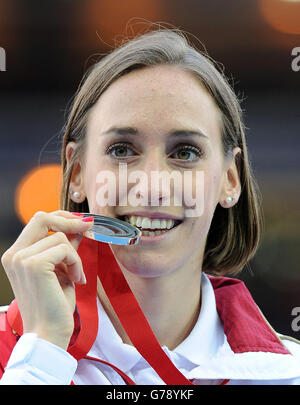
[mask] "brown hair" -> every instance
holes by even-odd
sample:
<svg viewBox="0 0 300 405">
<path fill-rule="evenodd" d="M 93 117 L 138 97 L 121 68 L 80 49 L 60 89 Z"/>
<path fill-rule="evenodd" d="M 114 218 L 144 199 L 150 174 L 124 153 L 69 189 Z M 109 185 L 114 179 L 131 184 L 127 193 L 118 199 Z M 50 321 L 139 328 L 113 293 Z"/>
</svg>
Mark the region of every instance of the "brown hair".
<svg viewBox="0 0 300 405">
<path fill-rule="evenodd" d="M 148 66 L 163 64 L 174 65 L 193 73 L 206 88 L 219 108 L 223 122 L 222 135 L 223 147 L 225 156 L 230 156 L 234 147 L 240 147 L 241 152 L 236 159 L 239 172 L 242 190 L 239 200 L 233 207 L 226 209 L 218 205 L 215 211 L 207 239 L 202 270 L 208 273 L 219 275 L 223 274 L 231 275 L 240 271 L 254 254 L 257 248 L 261 234 L 262 217 L 258 189 L 254 180 L 248 158 L 240 101 L 216 63 L 205 53 L 198 50 L 190 44 L 184 33 L 177 29 L 170 29 L 160 28 L 139 35 L 132 39 L 127 41 L 106 55 L 89 69 L 85 75 L 75 95 L 64 131 L 62 154 L 63 183 L 61 193 L 61 208 L 65 210 L 83 212 L 89 212 L 87 200 L 79 204 L 72 201 L 69 195 L 69 187 L 74 165 L 85 154 L 85 137 L 89 111 L 109 85 L 120 77 L 133 70 Z M 72 141 L 76 142 L 78 146 L 72 156 L 69 168 L 67 168 L 65 153 L 67 144 Z"/>
</svg>

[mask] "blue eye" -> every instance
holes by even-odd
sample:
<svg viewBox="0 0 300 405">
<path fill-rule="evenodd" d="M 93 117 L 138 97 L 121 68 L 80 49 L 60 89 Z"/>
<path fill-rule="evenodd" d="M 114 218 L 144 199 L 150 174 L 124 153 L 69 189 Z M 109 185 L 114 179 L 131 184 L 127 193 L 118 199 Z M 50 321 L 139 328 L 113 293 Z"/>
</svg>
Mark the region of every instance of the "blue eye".
<svg viewBox="0 0 300 405">
<path fill-rule="evenodd" d="M 172 154 L 171 156 L 175 157 L 175 159 L 186 161 L 192 161 L 196 160 L 201 157 L 203 153 L 202 152 L 200 148 L 190 145 L 184 145 L 180 147 L 179 147 L 177 151 Z"/>
<path fill-rule="evenodd" d="M 107 148 L 106 153 L 111 155 L 116 158 L 125 158 L 129 156 L 133 156 L 135 154 L 133 150 L 125 143 L 117 143 L 112 145 Z"/>
</svg>

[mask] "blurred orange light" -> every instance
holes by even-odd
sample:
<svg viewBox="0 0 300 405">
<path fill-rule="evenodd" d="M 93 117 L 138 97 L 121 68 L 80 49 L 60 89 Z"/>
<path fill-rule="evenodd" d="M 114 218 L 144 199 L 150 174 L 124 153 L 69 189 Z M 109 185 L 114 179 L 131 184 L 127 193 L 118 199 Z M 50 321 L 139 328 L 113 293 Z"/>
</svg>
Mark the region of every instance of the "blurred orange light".
<svg viewBox="0 0 300 405">
<path fill-rule="evenodd" d="M 15 209 L 18 216 L 22 223 L 27 224 L 33 215 L 38 211 L 52 212 L 60 208 L 60 192 L 62 181 L 62 175 L 61 166 L 56 164 L 44 165 L 40 167 L 34 168 L 22 178 L 17 187 L 15 195 Z"/>
<path fill-rule="evenodd" d="M 291 34 L 300 34 L 300 0 L 260 0 L 259 3 L 260 11 L 266 22 L 274 29 L 280 32 Z"/>
</svg>

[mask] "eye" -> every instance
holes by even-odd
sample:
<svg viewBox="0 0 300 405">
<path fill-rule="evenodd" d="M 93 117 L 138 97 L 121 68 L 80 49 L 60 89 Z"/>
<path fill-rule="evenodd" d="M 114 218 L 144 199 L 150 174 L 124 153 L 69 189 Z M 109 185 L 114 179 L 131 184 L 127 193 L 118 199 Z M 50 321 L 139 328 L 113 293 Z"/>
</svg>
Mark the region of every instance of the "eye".
<svg viewBox="0 0 300 405">
<path fill-rule="evenodd" d="M 135 155 L 135 153 L 132 148 L 129 147 L 129 144 L 125 143 L 117 143 L 110 146 L 106 149 L 106 154 L 112 155 L 114 158 L 118 158 L 120 159 Z"/>
<path fill-rule="evenodd" d="M 200 158 L 203 154 L 202 150 L 199 148 L 195 146 L 191 145 L 180 145 L 176 151 L 172 153 L 171 157 L 172 157 L 179 160 L 186 161 L 190 161 L 188 162 L 194 161 Z"/>
</svg>

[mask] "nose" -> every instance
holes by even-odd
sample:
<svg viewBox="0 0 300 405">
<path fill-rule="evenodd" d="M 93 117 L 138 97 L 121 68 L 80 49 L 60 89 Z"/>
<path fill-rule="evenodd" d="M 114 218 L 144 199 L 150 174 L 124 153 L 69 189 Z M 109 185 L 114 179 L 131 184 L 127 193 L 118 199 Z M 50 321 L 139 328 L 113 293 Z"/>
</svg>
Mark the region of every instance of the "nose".
<svg viewBox="0 0 300 405">
<path fill-rule="evenodd" d="M 139 165 L 139 169 L 137 173 L 131 172 L 133 180 L 137 180 L 134 177 L 138 177 L 139 181 L 131 192 L 136 192 L 136 198 L 140 201 L 141 205 L 154 206 L 166 206 L 170 205 L 170 200 L 173 194 L 173 187 L 168 180 L 170 169 L 166 162 L 166 158 L 159 147 L 152 146 L 145 154 Z"/>
</svg>

